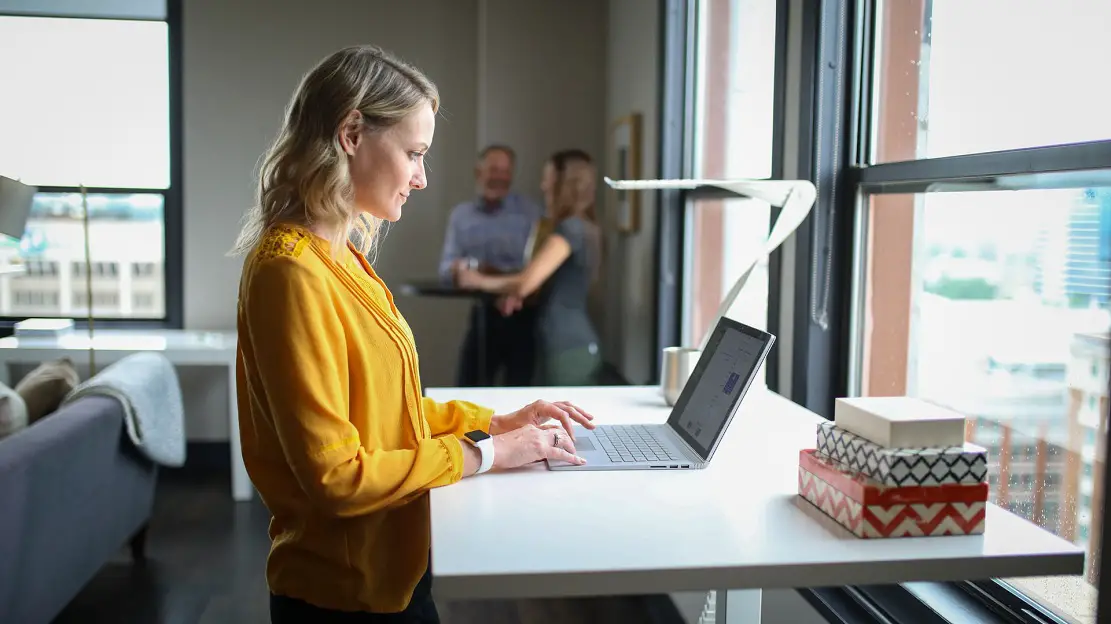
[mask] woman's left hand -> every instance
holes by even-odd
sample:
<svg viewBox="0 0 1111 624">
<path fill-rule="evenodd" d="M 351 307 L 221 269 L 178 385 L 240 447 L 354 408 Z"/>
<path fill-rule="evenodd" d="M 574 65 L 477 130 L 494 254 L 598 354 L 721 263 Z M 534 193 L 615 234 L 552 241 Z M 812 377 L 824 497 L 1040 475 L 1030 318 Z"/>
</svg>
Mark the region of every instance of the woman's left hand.
<svg viewBox="0 0 1111 624">
<path fill-rule="evenodd" d="M 523 307 L 523 301 L 521 298 L 511 295 L 506 295 L 499 298 L 496 303 L 496 307 L 502 315 L 506 317 L 510 316 Z"/>
<path fill-rule="evenodd" d="M 483 283 L 483 275 L 478 271 L 468 268 L 459 268 L 456 274 L 456 282 L 459 287 L 465 289 L 480 289 Z"/>
<path fill-rule="evenodd" d="M 588 429 L 594 429 L 593 416 L 580 408 L 566 401 L 561 401 L 553 403 L 540 400 L 509 414 L 492 416 L 490 430 L 490 435 L 496 435 L 531 425 L 540 427 L 552 420 L 558 421 L 558 426 L 562 426 L 571 440 L 575 439 L 573 429 L 576 423 Z"/>
</svg>

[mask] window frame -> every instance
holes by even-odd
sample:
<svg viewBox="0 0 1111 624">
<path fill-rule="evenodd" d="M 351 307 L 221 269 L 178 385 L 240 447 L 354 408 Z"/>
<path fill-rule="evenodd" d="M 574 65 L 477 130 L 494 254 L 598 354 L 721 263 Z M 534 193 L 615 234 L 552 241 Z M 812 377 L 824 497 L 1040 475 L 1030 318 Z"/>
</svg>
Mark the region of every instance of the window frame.
<svg viewBox="0 0 1111 624">
<path fill-rule="evenodd" d="M 854 59 L 853 122 L 855 156 L 844 172 L 853 186 L 850 200 L 854 215 L 853 245 L 850 250 L 854 257 L 847 287 L 852 289 L 849 315 L 855 319 L 862 312 L 862 280 L 862 252 L 866 223 L 864 216 L 868 199 L 871 195 L 939 192 L 937 184 L 959 183 L 962 191 L 1077 186 L 1077 176 L 1088 177 L 1092 171 L 1111 172 L 1111 140 L 1100 140 L 1074 144 L 1024 148 L 963 155 L 869 164 L 866 159 L 873 142 L 871 117 L 873 49 L 878 0 L 854 0 L 859 16 L 847 34 L 857 52 Z M 996 615 L 1015 622 L 1065 622 L 1048 608 L 998 579 L 944 583 L 972 597 Z M 1111 612 L 1111 592 L 1099 591 L 1096 619 Z M 847 327 L 847 341 L 856 360 L 859 341 L 855 321 Z M 1108 495 L 1109 466 L 1105 463 L 1104 496 Z M 845 391 L 852 392 L 859 387 L 858 380 L 850 379 Z M 1107 560 L 1101 557 L 1099 564 L 1101 579 L 1107 571 Z M 1099 539 L 1107 539 L 1108 528 L 1104 522 Z"/>
<path fill-rule="evenodd" d="M 660 154 L 659 168 L 662 179 L 686 178 L 693 175 L 695 159 L 694 140 L 696 131 L 697 89 L 698 0 L 660 0 L 662 54 L 660 70 L 661 99 Z M 659 383 L 661 348 L 682 343 L 688 219 L 688 207 L 700 200 L 736 198 L 733 194 L 715 187 L 703 187 L 689 190 L 666 189 L 657 191 L 658 220 L 656 277 L 658 282 L 653 373 L 651 383 Z M 785 129 L 786 61 L 789 0 L 776 0 L 776 51 L 773 78 L 772 179 L 782 178 Z M 767 325 L 769 333 L 778 334 L 780 325 L 781 298 L 770 291 L 767 306 Z M 778 351 L 773 349 L 766 363 L 766 384 L 774 391 L 780 387 Z M 778 284 L 782 278 L 783 255 L 780 249 L 768 257 L 769 284 Z M 779 216 L 782 209 L 772 206 L 769 227 Z"/>
<path fill-rule="evenodd" d="M 871 113 L 876 19 L 880 0 L 779 1 L 777 8 L 776 109 L 773 176 L 815 180 L 819 195 L 811 217 L 795 232 L 794 243 L 772 253 L 768 327 L 772 334 L 782 332 L 783 278 L 793 282 L 794 318 L 790 320 L 791 378 L 781 380 L 775 351 L 769 358 L 768 386 L 803 406 L 831 420 L 834 398 L 847 395 L 859 380 L 851 379 L 859 345 L 854 334 L 860 301 L 857 277 L 862 274 L 863 223 L 869 194 L 921 192 L 940 182 L 959 182 L 969 190 L 989 190 L 1005 178 L 1015 188 L 1076 183 L 1071 177 L 1111 168 L 1111 140 L 872 164 L 867 161 L 872 145 Z M 1063 622 L 1050 610 L 998 580 L 930 584 L 930 592 L 907 590 L 908 584 L 883 587 L 807 588 L 795 590 L 832 621 L 882 620 L 878 617 L 922 605 L 937 613 L 971 600 L 984 617 L 1016 622 Z M 662 178 L 682 178 L 690 171 L 696 40 L 697 0 L 661 0 L 661 127 L 660 172 Z M 661 346 L 678 344 L 681 335 L 685 210 L 687 199 L 714 198 L 716 190 L 658 191 L 659 214 L 656 358 Z M 788 135 L 785 118 L 788 67 L 799 74 L 797 133 Z M 824 329 L 808 313 L 825 293 L 813 283 L 813 273 L 828 275 L 828 315 Z M 801 41 L 789 45 L 790 11 L 800 11 Z M 1099 591 L 1096 618 L 1111 617 L 1111 592 Z M 1103 500 L 1111 495 L 1111 463 L 1104 463 Z M 1111 578 L 1109 561 L 1101 556 L 1097 564 L 1101 578 Z M 1098 538 L 1108 544 L 1111 522 L 1102 522 Z M 825 251 L 813 269 L 810 263 L 815 249 Z M 797 163 L 787 162 L 786 154 L 797 153 Z M 795 275 L 782 273 L 792 263 Z"/>
<path fill-rule="evenodd" d="M 0 16 L 11 17 L 33 17 L 53 19 L 105 19 L 115 21 L 142 21 L 166 23 L 168 52 L 169 184 L 165 189 L 135 187 L 131 188 L 85 187 L 86 193 L 134 193 L 157 194 L 163 197 L 165 310 L 162 318 L 129 318 L 93 316 L 96 327 L 126 329 L 181 329 L 184 323 L 183 296 L 183 118 L 182 62 L 183 50 L 182 23 L 182 0 L 166 0 L 166 13 L 164 18 L 106 15 L 90 15 L 74 13 L 3 11 Z M 0 335 L 11 335 L 17 322 L 24 320 L 24 316 L 0 316 Z M 80 186 L 38 186 L 38 193 L 80 193 Z M 57 317 L 72 318 L 76 327 L 83 329 L 88 326 L 87 316 Z"/>
</svg>

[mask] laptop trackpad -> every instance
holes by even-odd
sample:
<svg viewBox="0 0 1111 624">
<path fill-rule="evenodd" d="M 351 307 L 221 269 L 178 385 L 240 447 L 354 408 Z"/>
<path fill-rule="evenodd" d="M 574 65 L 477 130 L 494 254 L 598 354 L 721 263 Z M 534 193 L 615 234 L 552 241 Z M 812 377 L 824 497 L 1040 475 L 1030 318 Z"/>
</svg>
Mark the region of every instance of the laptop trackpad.
<svg viewBox="0 0 1111 624">
<path fill-rule="evenodd" d="M 576 438 L 574 445 L 576 452 L 583 452 L 596 450 L 591 438 L 587 437 Z"/>
</svg>

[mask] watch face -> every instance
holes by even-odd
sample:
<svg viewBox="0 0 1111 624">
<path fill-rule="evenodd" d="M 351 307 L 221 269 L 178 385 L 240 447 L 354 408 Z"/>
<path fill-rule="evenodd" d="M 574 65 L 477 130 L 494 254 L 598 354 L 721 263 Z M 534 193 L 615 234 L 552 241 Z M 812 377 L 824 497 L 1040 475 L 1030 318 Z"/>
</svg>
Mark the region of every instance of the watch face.
<svg viewBox="0 0 1111 624">
<path fill-rule="evenodd" d="M 465 433 L 464 436 L 473 443 L 477 443 L 482 441 L 491 437 L 490 435 L 480 430 L 475 430 Z"/>
</svg>

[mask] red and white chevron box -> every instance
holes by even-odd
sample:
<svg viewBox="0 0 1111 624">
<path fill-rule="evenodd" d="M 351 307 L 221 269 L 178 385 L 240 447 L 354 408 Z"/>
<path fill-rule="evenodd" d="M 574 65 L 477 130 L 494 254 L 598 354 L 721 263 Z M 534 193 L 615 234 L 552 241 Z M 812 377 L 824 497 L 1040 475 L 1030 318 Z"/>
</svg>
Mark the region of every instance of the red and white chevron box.
<svg viewBox="0 0 1111 624">
<path fill-rule="evenodd" d="M 857 473 L 848 472 L 821 458 L 813 448 L 800 451 L 797 493 L 860 538 L 912 537 L 983 534 L 989 486 L 985 483 L 970 485 L 942 485 L 889 487 Z"/>
</svg>

